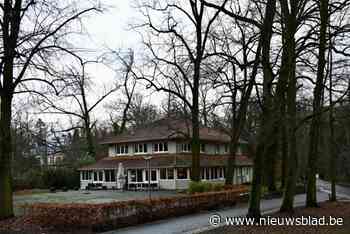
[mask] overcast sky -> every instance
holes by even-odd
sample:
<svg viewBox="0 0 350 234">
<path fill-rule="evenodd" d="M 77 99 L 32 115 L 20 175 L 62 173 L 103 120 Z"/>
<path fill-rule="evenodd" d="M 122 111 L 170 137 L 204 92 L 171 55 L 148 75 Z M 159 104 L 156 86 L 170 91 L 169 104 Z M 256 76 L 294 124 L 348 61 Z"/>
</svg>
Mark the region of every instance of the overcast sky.
<svg viewBox="0 0 350 234">
<path fill-rule="evenodd" d="M 136 51 L 141 47 L 141 37 L 134 31 L 130 29 L 130 25 L 136 17 L 135 10 L 132 6 L 135 1 L 129 1 L 103 0 L 102 2 L 105 8 L 104 12 L 89 17 L 84 20 L 84 26 L 89 36 L 84 36 L 82 41 L 74 42 L 78 48 L 82 47 L 95 52 L 85 54 L 89 56 L 95 57 L 100 55 L 108 49 L 117 50 L 126 50 L 130 47 Z M 92 104 L 98 96 L 102 96 L 105 90 L 109 88 L 109 84 L 113 84 L 114 80 L 122 77 L 103 65 L 90 65 L 86 70 L 96 85 L 89 92 L 89 97 Z M 34 119 L 41 118 L 46 122 L 56 122 L 58 119 L 63 125 L 69 124 L 67 116 L 48 114 L 43 115 L 38 113 L 38 110 L 30 110 L 30 113 L 34 113 L 33 117 Z M 110 96 L 110 98 L 106 99 L 93 114 L 100 122 L 109 118 L 108 114 L 104 106 L 105 103 L 118 99 L 121 95 L 119 91 Z M 144 101 L 150 101 L 159 100 L 159 98 L 155 99 L 158 94 L 151 94 L 151 92 L 143 89 L 138 89 L 148 97 Z M 24 103 L 26 100 L 20 100 L 21 96 L 19 99 L 19 103 Z M 154 102 L 159 104 L 159 101 Z"/>
</svg>

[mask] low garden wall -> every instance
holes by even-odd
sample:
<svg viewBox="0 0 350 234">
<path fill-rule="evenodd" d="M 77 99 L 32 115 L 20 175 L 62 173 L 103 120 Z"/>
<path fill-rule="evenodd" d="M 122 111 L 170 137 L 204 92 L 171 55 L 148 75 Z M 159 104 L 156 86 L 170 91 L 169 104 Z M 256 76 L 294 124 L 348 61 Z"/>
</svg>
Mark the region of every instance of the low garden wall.
<svg viewBox="0 0 350 234">
<path fill-rule="evenodd" d="M 206 210 L 216 208 L 223 206 L 231 206 L 238 202 L 241 198 L 241 194 L 246 193 L 247 187 L 238 187 L 240 188 L 215 192 L 210 192 L 188 195 L 181 195 L 169 198 L 163 198 L 148 200 L 139 200 L 123 201 L 99 204 L 57 204 L 41 203 L 24 206 L 25 213 L 33 222 L 45 226 L 52 226 L 57 228 L 68 227 L 71 229 L 89 228 L 95 231 L 105 231 L 120 227 L 128 226 L 155 220 L 192 213 L 202 210 Z"/>
</svg>

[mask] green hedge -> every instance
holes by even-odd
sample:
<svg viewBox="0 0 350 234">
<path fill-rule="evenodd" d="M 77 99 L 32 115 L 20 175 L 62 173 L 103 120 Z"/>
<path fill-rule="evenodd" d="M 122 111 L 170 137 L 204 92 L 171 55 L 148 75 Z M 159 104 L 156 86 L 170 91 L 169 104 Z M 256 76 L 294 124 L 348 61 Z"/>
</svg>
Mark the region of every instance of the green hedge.
<svg viewBox="0 0 350 234">
<path fill-rule="evenodd" d="M 60 189 L 72 189 L 79 188 L 80 184 L 80 177 L 79 172 L 72 168 L 55 168 L 50 169 L 33 169 L 29 171 L 19 178 L 14 178 L 13 182 L 13 186 L 14 190 L 35 189 L 47 189 L 51 188 Z"/>
<path fill-rule="evenodd" d="M 188 192 L 190 194 L 207 192 L 214 191 L 219 191 L 224 190 L 224 185 L 223 183 L 219 183 L 203 182 L 204 181 L 197 182 L 191 181 L 189 185 Z"/>
<path fill-rule="evenodd" d="M 50 169 L 43 171 L 43 181 L 46 188 L 53 188 L 60 189 L 64 188 L 73 189 L 80 186 L 80 181 L 79 172 L 73 169 L 69 169 L 62 168 L 58 169 Z"/>
</svg>

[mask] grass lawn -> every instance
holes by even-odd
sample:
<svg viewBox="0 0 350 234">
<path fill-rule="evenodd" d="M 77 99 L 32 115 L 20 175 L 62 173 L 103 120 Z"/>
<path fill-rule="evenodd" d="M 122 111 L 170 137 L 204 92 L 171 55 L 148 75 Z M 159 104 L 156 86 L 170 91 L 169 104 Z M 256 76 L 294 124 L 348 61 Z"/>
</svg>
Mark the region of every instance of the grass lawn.
<svg viewBox="0 0 350 234">
<path fill-rule="evenodd" d="M 26 191 L 16 192 L 14 196 L 14 207 L 15 215 L 23 215 L 23 209 L 21 209 L 21 205 L 25 204 L 40 203 L 104 203 L 108 202 L 148 198 L 148 191 L 118 191 L 110 190 L 88 191 L 83 190 L 75 191 L 60 192 L 51 193 L 47 190 L 24 190 Z M 174 196 L 178 194 L 176 191 L 152 191 L 151 196 L 154 197 L 165 197 Z"/>
<path fill-rule="evenodd" d="M 321 234 L 325 233 L 330 234 L 350 234 L 350 202 L 322 202 L 319 208 L 296 208 L 293 214 L 285 213 L 276 213 L 269 216 L 276 217 L 309 217 L 321 217 L 325 216 L 327 221 L 329 216 L 340 218 L 343 218 L 344 223 L 340 226 L 311 226 L 313 225 L 305 226 L 286 226 L 288 225 L 282 226 L 226 226 L 215 229 L 208 231 L 202 233 L 205 234 L 214 234 L 218 233 L 231 234 L 258 234 L 262 233 L 281 234 L 296 234 L 300 233 L 315 234 Z"/>
</svg>

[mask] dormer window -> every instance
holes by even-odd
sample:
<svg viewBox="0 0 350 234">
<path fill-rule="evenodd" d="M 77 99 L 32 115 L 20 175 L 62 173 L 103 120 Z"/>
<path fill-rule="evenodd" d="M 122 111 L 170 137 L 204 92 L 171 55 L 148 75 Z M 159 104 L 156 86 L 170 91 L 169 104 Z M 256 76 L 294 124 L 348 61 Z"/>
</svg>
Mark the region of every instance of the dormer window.
<svg viewBox="0 0 350 234">
<path fill-rule="evenodd" d="M 117 155 L 121 155 L 128 154 L 128 145 L 126 144 L 120 144 L 116 145 L 116 151 Z"/>
<path fill-rule="evenodd" d="M 134 147 L 134 153 L 137 154 L 147 153 L 148 149 L 147 151 L 147 144 L 135 144 Z"/>
<path fill-rule="evenodd" d="M 153 152 L 157 153 L 168 152 L 168 143 L 166 142 L 161 142 L 157 143 L 154 143 L 153 146 Z"/>
</svg>

